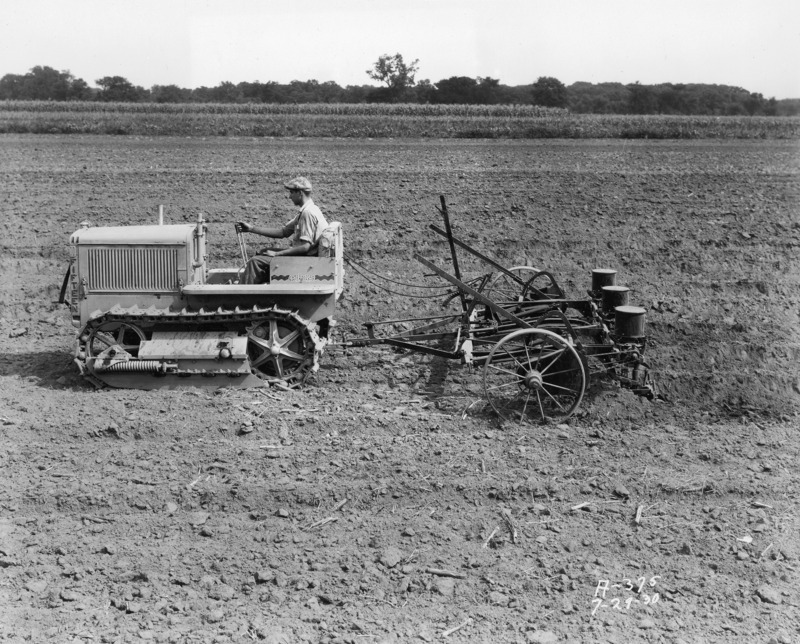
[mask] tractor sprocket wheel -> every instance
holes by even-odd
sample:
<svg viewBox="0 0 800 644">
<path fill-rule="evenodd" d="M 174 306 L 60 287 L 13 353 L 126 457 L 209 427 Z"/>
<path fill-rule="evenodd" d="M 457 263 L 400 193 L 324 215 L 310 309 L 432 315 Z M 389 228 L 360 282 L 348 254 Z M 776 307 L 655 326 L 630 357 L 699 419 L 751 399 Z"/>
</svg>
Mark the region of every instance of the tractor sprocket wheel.
<svg viewBox="0 0 800 644">
<path fill-rule="evenodd" d="M 290 386 L 302 384 L 312 370 L 315 360 L 315 353 L 317 338 L 312 337 L 312 332 L 307 324 L 293 312 L 270 311 L 266 319 L 258 322 L 248 329 L 248 355 L 253 372 L 264 380 L 271 382 L 282 382 Z"/>
<path fill-rule="evenodd" d="M 498 415 L 509 421 L 524 422 L 533 421 L 537 422 L 560 421 L 570 417 L 578 407 L 584 395 L 587 380 L 583 361 L 574 347 L 563 337 L 546 329 L 535 328 L 517 330 L 500 339 L 489 355 L 484 366 L 484 389 L 487 399 Z"/>
<path fill-rule="evenodd" d="M 85 351 L 87 358 L 93 358 L 98 356 L 104 351 L 112 347 L 118 347 L 133 357 L 137 357 L 141 343 L 146 340 L 145 333 L 137 326 L 128 322 L 116 321 L 109 321 L 100 324 L 92 330 L 86 342 Z"/>
</svg>

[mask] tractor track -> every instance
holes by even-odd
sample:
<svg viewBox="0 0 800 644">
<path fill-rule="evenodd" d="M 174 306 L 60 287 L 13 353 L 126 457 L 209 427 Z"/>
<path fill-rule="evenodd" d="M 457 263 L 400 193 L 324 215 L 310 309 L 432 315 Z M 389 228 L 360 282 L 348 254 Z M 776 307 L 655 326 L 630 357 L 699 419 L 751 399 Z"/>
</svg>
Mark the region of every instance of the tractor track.
<svg viewBox="0 0 800 644">
<path fill-rule="evenodd" d="M 300 316 L 297 312 L 275 306 L 226 309 L 220 307 L 213 310 L 200 309 L 195 311 L 185 308 L 178 311 L 153 307 L 145 309 L 136 306 L 127 308 L 116 306 L 107 312 L 90 320 L 78 335 L 78 344 L 75 354 L 75 361 L 84 377 L 99 389 L 108 385 L 90 367 L 87 360 L 91 359 L 90 342 L 100 328 L 107 324 L 124 323 L 151 334 L 157 327 L 176 328 L 187 333 L 204 331 L 219 324 L 226 329 L 249 333 L 259 325 L 269 322 L 277 317 L 291 322 L 307 336 L 308 342 L 304 341 L 304 346 L 308 346 L 301 364 L 297 366 L 291 377 L 269 376 L 256 368 L 251 369 L 252 374 L 271 383 L 281 383 L 287 386 L 297 386 L 318 369 L 319 360 L 326 343 L 316 334 L 316 325 Z M 201 370 L 189 370 L 173 369 L 170 374 L 184 377 L 209 375 Z"/>
</svg>

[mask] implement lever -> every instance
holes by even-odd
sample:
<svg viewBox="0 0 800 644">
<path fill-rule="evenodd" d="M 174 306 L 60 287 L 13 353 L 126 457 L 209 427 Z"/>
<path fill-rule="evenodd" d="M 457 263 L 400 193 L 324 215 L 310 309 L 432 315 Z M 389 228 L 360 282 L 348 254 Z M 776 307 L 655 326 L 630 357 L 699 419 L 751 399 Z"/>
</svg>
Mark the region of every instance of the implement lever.
<svg viewBox="0 0 800 644">
<path fill-rule="evenodd" d="M 440 197 L 441 209 L 445 225 L 446 232 L 444 233 L 448 240 L 450 248 L 455 277 L 460 282 L 461 278 L 455 245 L 445 198 L 442 194 Z M 459 289 L 459 295 L 461 303 L 462 312 L 466 314 L 467 310 L 467 305 L 465 293 Z"/>
<path fill-rule="evenodd" d="M 499 271 L 503 273 L 521 285 L 525 285 L 526 281 L 518 275 L 502 266 L 492 259 L 481 253 L 462 241 L 447 232 L 432 224 L 429 225 L 431 230 L 447 238 L 451 245 L 457 245 L 488 264 Z"/>
<path fill-rule="evenodd" d="M 246 247 L 246 243 L 243 236 L 243 232 L 237 223 L 235 228 L 237 235 L 239 246 L 243 261 L 243 265 L 246 265 L 248 261 L 247 251 Z"/>
</svg>

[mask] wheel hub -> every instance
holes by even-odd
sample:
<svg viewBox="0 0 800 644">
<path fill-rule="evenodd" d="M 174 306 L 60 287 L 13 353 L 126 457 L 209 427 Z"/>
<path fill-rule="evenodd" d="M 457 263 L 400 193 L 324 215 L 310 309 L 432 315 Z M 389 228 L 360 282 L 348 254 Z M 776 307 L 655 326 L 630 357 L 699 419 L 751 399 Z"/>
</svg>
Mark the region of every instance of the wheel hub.
<svg viewBox="0 0 800 644">
<path fill-rule="evenodd" d="M 543 377 L 541 373 L 537 370 L 530 370 L 524 375 L 523 380 L 524 385 L 529 389 L 536 390 L 543 390 Z"/>
</svg>

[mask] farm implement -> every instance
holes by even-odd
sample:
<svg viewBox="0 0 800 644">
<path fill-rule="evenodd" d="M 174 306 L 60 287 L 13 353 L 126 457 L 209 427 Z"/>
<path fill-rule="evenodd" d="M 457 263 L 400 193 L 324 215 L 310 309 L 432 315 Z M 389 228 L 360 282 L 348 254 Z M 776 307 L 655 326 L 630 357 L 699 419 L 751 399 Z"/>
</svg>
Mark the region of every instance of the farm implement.
<svg viewBox="0 0 800 644">
<path fill-rule="evenodd" d="M 448 285 L 450 302 L 458 298 L 460 312 L 440 316 L 367 323 L 367 336 L 332 342 L 328 334 L 334 323 L 335 305 L 343 290 L 344 260 L 341 224 L 334 222 L 323 234 L 316 256 L 276 257 L 271 264 L 269 284 L 240 284 L 243 267 L 213 269 L 208 266 L 206 247 L 207 227 L 201 215 L 196 224 L 163 225 L 163 213 L 152 226 L 83 227 L 71 236 L 73 259 L 64 281 L 62 302 L 67 291 L 74 324 L 78 329 L 74 360 L 82 375 L 97 386 L 146 389 L 200 387 L 299 386 L 318 369 L 320 357 L 328 344 L 345 347 L 386 345 L 458 361 L 483 370 L 483 388 L 488 402 L 501 417 L 511 420 L 549 421 L 569 418 L 577 410 L 592 379 L 607 376 L 640 395 L 653 397 L 653 387 L 643 357 L 646 345 L 644 309 L 628 305 L 629 288 L 616 285 L 616 270 L 595 269 L 585 299 L 569 299 L 550 272 L 528 266 L 504 267 L 453 236 L 445 198 L 440 198 L 445 230 L 431 224 L 431 229 L 448 240 L 454 273 L 448 273 L 418 254 L 414 257 Z M 462 280 L 457 249 L 462 249 L 492 269 L 474 279 Z M 375 330 L 409 322 L 415 327 L 380 337 Z M 247 263 L 246 245 L 238 234 L 243 264 Z"/>
<path fill-rule="evenodd" d="M 653 399 L 654 389 L 643 355 L 646 345 L 644 308 L 628 305 L 629 288 L 616 285 L 616 270 L 594 269 L 590 286 L 585 299 L 569 299 L 550 272 L 527 266 L 504 267 L 452 235 L 446 203 L 442 196 L 440 205 L 446 229 L 431 225 L 434 232 L 445 237 L 450 245 L 453 275 L 416 253 L 414 258 L 455 288 L 454 297 L 459 298 L 461 311 L 457 314 L 424 318 L 408 318 L 366 323 L 368 337 L 349 339 L 347 346 L 360 347 L 382 344 L 462 362 L 482 369 L 484 395 L 498 415 L 508 420 L 541 422 L 567 419 L 577 410 L 592 379 L 607 377 L 640 395 Z M 490 266 L 492 270 L 477 278 L 464 282 L 460 272 L 457 247 Z M 375 329 L 409 323 L 418 324 L 413 328 L 393 335 L 378 337 Z"/>
</svg>

